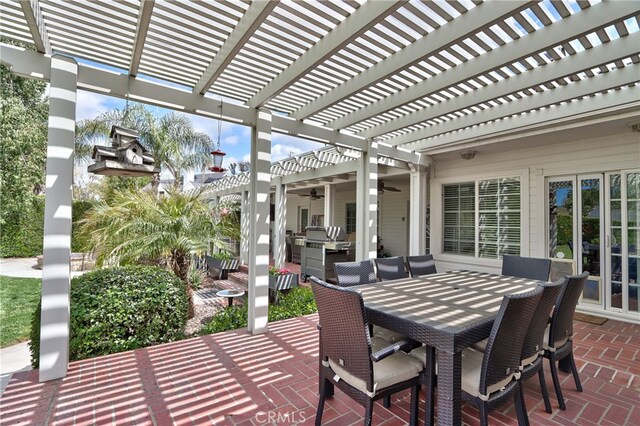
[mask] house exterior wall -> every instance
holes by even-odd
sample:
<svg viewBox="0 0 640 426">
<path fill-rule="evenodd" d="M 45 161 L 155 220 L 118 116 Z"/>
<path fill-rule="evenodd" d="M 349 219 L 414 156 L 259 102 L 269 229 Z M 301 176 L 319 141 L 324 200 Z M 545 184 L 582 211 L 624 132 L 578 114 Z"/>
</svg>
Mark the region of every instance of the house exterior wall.
<svg viewBox="0 0 640 426">
<path fill-rule="evenodd" d="M 624 133 L 610 134 L 604 137 L 564 139 L 543 136 L 527 143 L 502 143 L 499 150 L 494 147 L 490 152 L 484 152 L 482 147 L 477 148 L 478 153 L 473 160 L 463 160 L 453 155 L 435 156 L 430 185 L 431 225 L 431 251 L 436 259 L 438 270 L 471 269 L 489 272 L 500 272 L 502 260 L 484 259 L 442 253 L 443 208 L 441 198 L 443 184 L 469 182 L 479 178 L 489 178 L 518 175 L 522 178 L 521 196 L 522 202 L 521 224 L 523 228 L 521 240 L 521 256 L 547 257 L 546 247 L 547 230 L 545 210 L 546 202 L 545 192 L 547 177 L 594 173 L 638 168 L 640 164 L 640 141 L 637 134 L 624 129 Z"/>
<path fill-rule="evenodd" d="M 407 232 L 408 216 L 407 207 L 409 199 L 409 182 L 407 177 L 406 181 L 395 181 L 386 185 L 401 189 L 401 192 L 395 192 L 387 191 L 383 194 L 379 194 L 379 205 L 381 209 L 378 213 L 381 217 L 380 237 L 384 246 L 384 250 L 395 256 L 407 254 Z M 346 204 L 356 202 L 356 195 L 355 182 L 351 185 L 339 186 L 335 195 L 335 219 L 333 224 L 325 223 L 324 225 L 338 226 L 346 228 Z M 299 208 L 309 208 L 309 198 L 298 196 L 294 194 L 288 194 L 287 209 L 287 229 L 298 233 L 299 227 Z M 324 208 L 322 200 L 311 200 L 310 216 L 316 214 L 323 214 Z"/>
</svg>

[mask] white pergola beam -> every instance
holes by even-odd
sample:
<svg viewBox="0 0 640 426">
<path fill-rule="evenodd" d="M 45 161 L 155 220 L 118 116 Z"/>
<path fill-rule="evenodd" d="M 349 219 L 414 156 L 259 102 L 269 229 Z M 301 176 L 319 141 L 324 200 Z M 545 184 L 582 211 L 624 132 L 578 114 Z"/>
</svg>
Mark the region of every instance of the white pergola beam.
<svg viewBox="0 0 640 426">
<path fill-rule="evenodd" d="M 243 189 L 240 191 L 241 197 L 241 205 L 240 228 L 240 263 L 244 265 L 249 265 L 249 219 L 250 213 L 248 189 Z"/>
<path fill-rule="evenodd" d="M 325 226 L 333 226 L 336 219 L 336 185 L 328 184 L 324 184 L 324 222 Z"/>
<path fill-rule="evenodd" d="M 369 68 L 295 111 L 291 116 L 300 120 L 317 113 L 406 68 L 421 61 L 425 58 L 439 52 L 443 49 L 474 34 L 515 13 L 530 6 L 533 2 L 492 1 L 481 4 L 458 17 L 454 21 L 450 22 L 418 40 L 401 50 L 391 55 Z"/>
<path fill-rule="evenodd" d="M 271 113 L 258 110 L 256 118 L 256 125 L 253 129 L 250 158 L 251 165 L 249 199 L 250 214 L 249 221 L 250 227 L 249 235 L 248 302 L 248 330 L 253 334 L 260 334 L 268 331 L 268 295 L 269 285 L 268 280 L 269 258 L 269 225 L 270 191 L 271 139 Z"/>
<path fill-rule="evenodd" d="M 272 80 L 249 100 L 247 104 L 252 107 L 260 107 L 289 87 L 321 63 L 382 20 L 388 15 L 404 5 L 402 1 L 372 1 L 364 3 L 348 17 L 303 54 L 295 61 Z"/>
<path fill-rule="evenodd" d="M 621 20 L 637 12 L 637 6 L 631 2 L 613 3 L 601 3 L 593 6 L 577 14 L 540 29 L 531 34 L 513 41 L 503 48 L 496 49 L 458 65 L 454 68 L 417 83 L 388 96 L 367 106 L 327 123 L 327 127 L 337 129 L 344 128 L 438 92 L 459 83 L 487 73 L 501 66 L 508 65 L 541 51 L 547 50 L 600 28 Z M 377 128 L 357 133 L 359 136 L 370 137 L 381 133 Z"/>
<path fill-rule="evenodd" d="M 50 54 L 53 52 L 52 51 L 42 12 L 40 6 L 39 1 L 35 0 L 23 0 L 19 2 L 31 34 L 36 50 L 41 53 Z"/>
<path fill-rule="evenodd" d="M 134 40 L 131 58 L 129 68 L 129 75 L 133 76 L 137 76 L 143 50 L 145 43 L 153 10 L 155 4 L 155 0 L 142 0 L 140 3 L 140 7 Z"/>
<path fill-rule="evenodd" d="M 377 222 L 378 208 L 377 204 L 378 196 L 378 173 L 377 150 L 377 142 L 371 141 L 369 149 L 357 160 L 356 209 L 356 247 L 355 260 L 358 261 L 376 258 L 377 252 Z"/>
<path fill-rule="evenodd" d="M 464 142 L 504 132 L 518 130 L 529 130 L 555 124 L 564 120 L 578 120 L 609 113 L 612 110 L 637 107 L 640 103 L 640 87 L 636 86 L 582 99 L 579 98 L 638 82 L 640 78 L 640 65 L 634 64 L 623 69 L 609 72 L 598 77 L 578 82 L 511 103 L 501 105 L 454 120 L 430 127 L 416 133 L 406 140 L 413 148 L 423 150 Z M 554 106 L 539 110 L 550 105 Z"/>
<path fill-rule="evenodd" d="M 364 136 L 386 134 L 422 122 L 447 115 L 466 108 L 484 103 L 522 91 L 533 87 L 538 86 L 622 59 L 636 55 L 640 52 L 640 33 L 635 33 L 621 39 L 597 46 L 574 55 L 533 69 L 527 72 L 499 81 L 495 83 L 466 93 L 425 109 L 411 113 L 377 126 L 363 133 Z"/>
<path fill-rule="evenodd" d="M 355 172 L 357 169 L 357 160 L 346 162 L 297 173 L 288 175 L 281 177 L 283 183 L 288 185 L 303 181 L 306 181 L 312 179 L 321 179 L 338 175 Z"/>
<path fill-rule="evenodd" d="M 278 5 L 279 1 L 273 0 L 253 0 L 249 6 L 210 63 L 194 87 L 193 93 L 205 94 L 216 80 L 233 60 L 237 54 L 269 15 L 274 8 Z"/>
<path fill-rule="evenodd" d="M 80 64 L 78 86 L 83 90 L 124 99 L 128 97 L 133 100 L 183 112 L 217 119 L 220 115 L 220 101 L 197 94 L 130 77 L 125 75 Z M 274 114 L 272 131 L 359 151 L 366 149 L 366 141 L 362 138 L 349 135 L 328 128 L 301 122 L 291 118 Z M 29 78 L 34 78 L 48 81 L 50 76 L 50 57 L 10 45 L 0 44 L 0 62 L 11 68 L 13 73 Z M 255 124 L 255 114 L 247 107 L 228 103 L 224 103 L 222 120 L 250 126 Z M 380 144 L 378 155 L 413 163 L 427 165 L 428 157 L 405 149 L 387 146 Z"/>
<path fill-rule="evenodd" d="M 54 56 L 51 60 L 51 81 L 49 101 L 49 112 L 46 169 L 46 189 L 44 219 L 43 262 L 42 274 L 39 373 L 39 382 L 62 378 L 66 376 L 69 358 L 70 320 L 70 273 L 72 218 L 72 194 L 77 91 L 76 86 L 78 66 L 74 59 L 62 56 Z"/>
<path fill-rule="evenodd" d="M 287 203 L 287 189 L 286 185 L 282 184 L 281 179 L 276 179 L 275 186 L 275 217 L 272 218 L 274 223 L 273 236 L 274 245 L 273 243 L 274 262 L 275 266 L 282 269 L 285 265 L 286 257 L 286 225 Z"/>
<path fill-rule="evenodd" d="M 428 175 L 426 170 L 421 170 L 411 171 L 409 175 L 410 185 L 410 207 L 409 226 L 410 232 L 409 237 L 409 255 L 413 256 L 426 254 L 426 219 L 427 197 L 427 179 Z"/>
</svg>

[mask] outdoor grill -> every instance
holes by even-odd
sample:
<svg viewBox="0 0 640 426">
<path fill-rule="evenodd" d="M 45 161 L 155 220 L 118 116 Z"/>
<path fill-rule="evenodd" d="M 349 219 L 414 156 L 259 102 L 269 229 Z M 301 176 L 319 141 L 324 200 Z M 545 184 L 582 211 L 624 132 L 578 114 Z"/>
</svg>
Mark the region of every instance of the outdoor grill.
<svg viewBox="0 0 640 426">
<path fill-rule="evenodd" d="M 334 263 L 347 261 L 347 253 L 349 249 L 353 247 L 353 242 L 344 241 L 346 237 L 344 229 L 340 227 L 329 226 L 327 227 L 306 227 L 306 239 L 298 241 L 302 244 L 301 265 L 301 274 L 304 279 L 309 276 L 314 276 L 322 280 L 335 278 L 333 267 Z"/>
</svg>

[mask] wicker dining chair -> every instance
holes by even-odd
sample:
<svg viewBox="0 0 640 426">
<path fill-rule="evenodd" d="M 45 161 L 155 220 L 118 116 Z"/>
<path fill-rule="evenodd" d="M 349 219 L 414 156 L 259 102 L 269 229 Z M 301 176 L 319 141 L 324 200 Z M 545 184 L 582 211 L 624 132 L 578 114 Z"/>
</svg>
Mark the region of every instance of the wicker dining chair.
<svg viewBox="0 0 640 426">
<path fill-rule="evenodd" d="M 410 256 L 406 256 L 409 271 L 412 277 L 433 274 L 437 273 L 435 262 L 433 255 L 427 254 L 428 255 Z"/>
<path fill-rule="evenodd" d="M 519 424 L 527 426 L 528 420 L 519 369 L 521 358 L 521 352 L 527 331 L 543 292 L 542 286 L 525 293 L 505 295 L 495 320 L 484 353 L 469 347 L 462 351 L 462 360 L 461 395 L 463 400 L 476 406 L 480 413 L 480 425 L 484 426 L 488 425 L 488 413 L 498 407 L 508 398 L 514 397 Z M 426 380 L 427 404 L 433 404 L 433 381 Z M 424 350 L 420 348 L 415 350 L 420 356 L 424 357 Z"/>
<path fill-rule="evenodd" d="M 546 412 L 552 413 L 543 366 L 543 344 L 545 332 L 551 312 L 567 279 L 563 278 L 553 283 L 542 283 L 538 286 L 543 289 L 541 298 L 535 311 L 525 337 L 522 348 L 520 370 L 521 368 L 521 379 L 522 383 L 537 374 L 539 379 L 542 394 Z M 473 348 L 484 352 L 486 348 L 487 341 L 486 339 L 473 345 Z"/>
<path fill-rule="evenodd" d="M 334 263 L 334 271 L 338 285 L 342 287 L 347 287 L 364 284 L 369 284 L 377 282 L 377 280 L 371 260 L 363 260 L 365 261 L 343 262 Z"/>
<path fill-rule="evenodd" d="M 590 272 L 583 272 L 582 274 L 573 276 L 566 277 L 566 282 L 562 288 L 556 301 L 552 316 L 549 324 L 545 331 L 543 346 L 545 358 L 549 359 L 550 366 L 555 390 L 559 405 L 562 410 L 566 410 L 565 402 L 563 397 L 557 370 L 557 362 L 567 357 L 568 359 L 576 387 L 579 392 L 582 392 L 582 387 L 573 354 L 573 318 L 578 301 Z"/>
<path fill-rule="evenodd" d="M 378 277 L 380 281 L 384 281 L 400 279 L 407 277 L 407 273 L 405 269 L 405 265 L 404 260 L 402 256 L 395 256 L 397 257 L 377 258 L 375 260 Z"/>
<path fill-rule="evenodd" d="M 367 318 L 361 293 L 349 288 L 343 288 L 326 283 L 314 277 L 310 277 L 311 285 L 318 309 L 320 337 L 320 398 L 316 415 L 315 425 L 321 425 L 325 399 L 333 395 L 333 389 L 335 385 L 346 394 L 365 407 L 364 425 L 371 425 L 374 401 L 411 387 L 410 412 L 410 424 L 415 425 L 418 419 L 419 375 L 423 368 L 421 363 L 402 351 L 415 347 L 412 341 L 401 342 L 391 345 L 370 336 Z"/>
<path fill-rule="evenodd" d="M 524 257 L 508 255 L 504 255 L 503 258 L 502 271 L 502 275 L 506 275 L 510 276 L 530 279 L 544 281 L 548 281 L 551 265 L 551 260 L 547 259 Z"/>
</svg>

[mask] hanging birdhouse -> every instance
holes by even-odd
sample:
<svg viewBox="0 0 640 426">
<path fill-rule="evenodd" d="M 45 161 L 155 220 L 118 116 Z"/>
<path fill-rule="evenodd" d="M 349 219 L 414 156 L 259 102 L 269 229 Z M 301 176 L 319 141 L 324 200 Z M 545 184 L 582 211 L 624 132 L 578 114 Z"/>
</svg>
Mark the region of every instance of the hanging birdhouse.
<svg viewBox="0 0 640 426">
<path fill-rule="evenodd" d="M 153 156 L 143 147 L 139 141 L 139 133 L 135 130 L 117 126 L 113 126 L 110 133 L 112 147 L 95 145 L 93 150 L 92 159 L 96 162 L 88 167 L 88 172 L 101 175 L 116 176 L 127 176 L 132 177 L 153 175 L 160 172 L 160 167 L 156 166 Z"/>
</svg>

